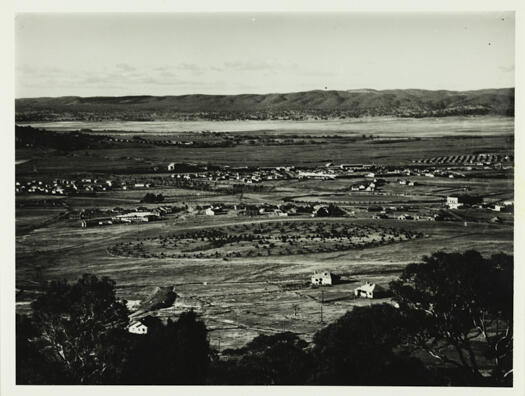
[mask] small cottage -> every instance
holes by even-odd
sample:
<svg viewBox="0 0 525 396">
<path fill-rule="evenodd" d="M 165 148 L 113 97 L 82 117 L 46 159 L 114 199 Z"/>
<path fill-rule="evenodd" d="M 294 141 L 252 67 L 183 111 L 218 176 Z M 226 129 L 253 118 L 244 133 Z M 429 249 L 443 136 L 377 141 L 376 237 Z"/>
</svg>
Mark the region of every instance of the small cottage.
<svg viewBox="0 0 525 396">
<path fill-rule="evenodd" d="M 365 284 L 359 287 L 354 290 L 355 297 L 360 298 L 372 298 L 370 299 L 377 298 L 385 295 L 385 291 L 383 288 L 379 286 L 374 283 L 366 282 Z"/>
<path fill-rule="evenodd" d="M 319 286 L 320 285 L 332 285 L 336 283 L 339 279 L 339 276 L 338 276 L 327 271 L 323 271 L 325 272 L 318 272 L 314 273 L 311 277 L 311 284 Z"/>
<path fill-rule="evenodd" d="M 128 328 L 128 332 L 134 334 L 142 335 L 147 334 L 148 330 L 148 327 L 143 323 L 139 320 L 140 321 L 136 321 L 132 322 Z"/>
</svg>

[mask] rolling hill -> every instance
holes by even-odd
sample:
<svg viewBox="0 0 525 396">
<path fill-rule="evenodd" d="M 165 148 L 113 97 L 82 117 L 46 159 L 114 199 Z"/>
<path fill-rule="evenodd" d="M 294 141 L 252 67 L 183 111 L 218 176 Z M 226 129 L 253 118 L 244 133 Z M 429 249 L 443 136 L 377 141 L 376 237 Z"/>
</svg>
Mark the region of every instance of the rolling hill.
<svg viewBox="0 0 525 396">
<path fill-rule="evenodd" d="M 319 90 L 289 93 L 223 95 L 206 95 L 198 94 L 174 96 L 151 96 L 26 98 L 16 99 L 16 121 L 65 120 L 129 120 L 186 119 L 254 119 L 282 118 L 301 119 L 314 117 L 331 118 L 390 115 L 404 117 L 417 117 L 471 114 L 487 114 L 514 115 L 514 88 L 502 88 L 471 91 L 435 91 L 414 89 L 400 90 L 374 90 L 370 89 L 339 91 L 323 91 Z"/>
</svg>

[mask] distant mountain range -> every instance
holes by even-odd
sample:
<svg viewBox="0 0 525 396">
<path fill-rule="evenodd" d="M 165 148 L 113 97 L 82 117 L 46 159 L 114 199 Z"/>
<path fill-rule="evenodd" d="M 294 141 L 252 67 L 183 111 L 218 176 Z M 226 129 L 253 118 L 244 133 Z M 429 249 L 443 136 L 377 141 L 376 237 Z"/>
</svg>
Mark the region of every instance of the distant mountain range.
<svg viewBox="0 0 525 396">
<path fill-rule="evenodd" d="M 318 118 L 327 119 L 369 116 L 434 117 L 469 114 L 481 114 L 514 115 L 514 88 L 503 88 L 468 91 L 424 90 L 417 89 L 395 90 L 379 90 L 367 89 L 340 91 L 317 90 L 302 92 L 274 94 L 206 95 L 198 94 L 175 96 L 64 97 L 25 98 L 16 100 L 16 121 L 103 120 L 134 120 L 227 119 L 307 119 Z"/>
</svg>

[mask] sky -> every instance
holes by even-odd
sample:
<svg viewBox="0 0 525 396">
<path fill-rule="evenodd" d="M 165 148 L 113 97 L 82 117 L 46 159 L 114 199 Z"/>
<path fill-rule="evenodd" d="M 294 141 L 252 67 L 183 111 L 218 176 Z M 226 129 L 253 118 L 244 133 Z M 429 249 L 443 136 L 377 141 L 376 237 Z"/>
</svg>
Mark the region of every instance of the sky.
<svg viewBox="0 0 525 396">
<path fill-rule="evenodd" d="M 514 14 L 510 12 L 484 13 L 424 13 L 254 14 L 239 13 L 221 14 L 100 14 L 90 13 L 64 14 L 17 14 L 15 26 L 16 97 L 158 95 L 267 93 L 306 91 L 316 89 L 344 90 L 368 88 L 377 89 L 404 89 L 408 88 L 462 90 L 514 87 Z"/>
</svg>

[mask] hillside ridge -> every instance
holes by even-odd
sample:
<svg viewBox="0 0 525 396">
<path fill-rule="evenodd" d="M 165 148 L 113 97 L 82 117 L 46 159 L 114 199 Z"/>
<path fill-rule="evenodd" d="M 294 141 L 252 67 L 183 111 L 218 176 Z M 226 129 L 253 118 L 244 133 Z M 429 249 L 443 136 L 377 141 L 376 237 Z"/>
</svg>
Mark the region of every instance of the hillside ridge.
<svg viewBox="0 0 525 396">
<path fill-rule="evenodd" d="M 78 96 L 23 98 L 15 99 L 16 121 L 83 120 L 154 120 L 187 118 L 192 119 L 272 119 L 338 118 L 389 115 L 404 117 L 417 117 L 480 114 L 514 115 L 514 88 L 499 88 L 466 91 L 430 90 L 414 89 L 380 90 L 364 89 L 340 91 L 336 90 L 320 90 L 286 93 L 222 95 L 199 94 L 160 96 L 145 95 L 129 96 L 105 96 L 83 97 Z"/>
</svg>

